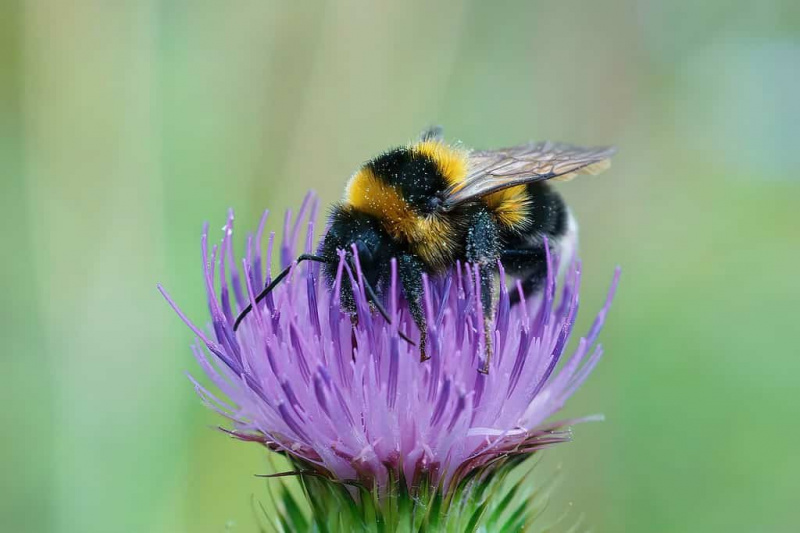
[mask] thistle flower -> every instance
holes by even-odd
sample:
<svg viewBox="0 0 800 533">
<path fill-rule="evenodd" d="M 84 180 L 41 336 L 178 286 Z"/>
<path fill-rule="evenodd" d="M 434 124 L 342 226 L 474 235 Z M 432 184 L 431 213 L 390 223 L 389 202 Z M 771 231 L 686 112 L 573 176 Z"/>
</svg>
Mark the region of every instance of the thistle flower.
<svg viewBox="0 0 800 533">
<path fill-rule="evenodd" d="M 266 256 L 260 255 L 267 213 L 262 218 L 255 236 L 249 236 L 240 271 L 232 249 L 233 216 L 230 212 L 221 243 L 208 249 L 208 225 L 202 233 L 202 250 L 211 326 L 206 332 L 192 323 L 161 288 L 162 294 L 198 337 L 192 349 L 202 370 L 227 401 L 191 378 L 205 405 L 232 421 L 232 428 L 224 430 L 238 439 L 257 442 L 288 457 L 301 477 L 317 524 L 348 508 L 351 518 L 337 518 L 338 527 L 364 527 L 370 522 L 397 525 L 405 508 L 411 525 L 474 531 L 483 520 L 495 516 L 503 498 L 489 498 L 489 490 L 514 466 L 537 451 L 571 439 L 567 427 L 582 419 L 547 422 L 583 383 L 601 358 L 602 348 L 596 343 L 620 275 L 616 273 L 604 307 L 571 356 L 563 358 L 577 313 L 581 263 L 565 265 L 564 283 L 556 289 L 557 258 L 550 259 L 549 274 L 543 294 L 511 307 L 501 266 L 501 288 L 494 319 L 494 353 L 488 375 L 478 372 L 484 339 L 484 320 L 478 295 L 478 271 L 463 263 L 439 279 L 424 278 L 429 360 L 420 363 L 418 350 L 400 338 L 399 331 L 419 337 L 399 287 L 395 268 L 384 298 L 392 323 L 371 311 L 357 272 L 341 260 L 334 288 L 327 288 L 316 264 L 301 265 L 246 318 L 235 333 L 232 326 L 237 315 L 269 281 L 276 235 L 269 234 Z M 294 221 L 287 212 L 279 258 L 283 268 L 291 263 L 303 220 L 307 225 L 305 252 L 312 252 L 316 199 L 308 195 Z M 352 282 L 357 306 L 357 322 L 341 309 L 337 290 L 345 276 Z M 290 501 L 285 508 L 285 529 L 299 528 L 305 518 Z M 522 292 L 518 282 L 510 289 Z"/>
</svg>

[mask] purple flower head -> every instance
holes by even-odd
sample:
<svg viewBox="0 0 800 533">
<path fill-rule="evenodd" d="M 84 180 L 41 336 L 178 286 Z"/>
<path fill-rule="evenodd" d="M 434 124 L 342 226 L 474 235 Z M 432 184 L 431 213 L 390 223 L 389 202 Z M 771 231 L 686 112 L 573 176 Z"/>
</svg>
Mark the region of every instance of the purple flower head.
<svg viewBox="0 0 800 533">
<path fill-rule="evenodd" d="M 207 332 L 192 324 L 165 293 L 167 299 L 198 337 L 192 349 L 199 365 L 227 401 L 192 379 L 205 404 L 234 423 L 229 433 L 243 440 L 256 441 L 299 462 L 306 469 L 337 480 L 362 483 L 383 493 L 393 480 L 403 479 L 409 491 L 423 481 L 445 492 L 476 471 L 490 471 L 500 460 L 523 456 L 570 438 L 566 425 L 577 421 L 547 422 L 587 378 L 603 354 L 596 342 L 619 278 L 616 272 L 606 303 L 572 355 L 563 357 L 578 310 L 580 263 L 566 265 L 563 284 L 556 288 L 556 258 L 550 259 L 548 279 L 543 294 L 511 307 L 501 266 L 501 288 L 494 317 L 494 352 L 488 374 L 481 373 L 485 321 L 478 296 L 478 270 L 461 263 L 440 279 L 424 279 L 424 306 L 428 327 L 428 360 L 421 363 L 418 349 L 399 338 L 399 330 L 418 340 L 419 334 L 402 297 L 394 263 L 391 284 L 383 294 L 391 324 L 370 309 L 360 277 L 341 260 L 334 288 L 328 289 L 316 263 L 299 265 L 234 331 L 232 325 L 239 311 L 249 304 L 268 281 L 276 242 L 272 233 L 261 258 L 266 212 L 254 237 L 248 237 L 245 257 L 238 264 L 232 249 L 233 217 L 230 213 L 221 244 L 208 248 L 208 228 L 202 234 L 202 249 L 211 325 Z M 311 253 L 317 202 L 309 194 L 294 221 L 287 213 L 279 255 L 282 266 L 291 264 L 302 222 L 307 220 L 305 251 Z M 340 307 L 338 288 L 345 277 L 351 280 L 357 305 L 357 322 Z M 518 282 L 510 289 L 522 292 Z"/>
</svg>

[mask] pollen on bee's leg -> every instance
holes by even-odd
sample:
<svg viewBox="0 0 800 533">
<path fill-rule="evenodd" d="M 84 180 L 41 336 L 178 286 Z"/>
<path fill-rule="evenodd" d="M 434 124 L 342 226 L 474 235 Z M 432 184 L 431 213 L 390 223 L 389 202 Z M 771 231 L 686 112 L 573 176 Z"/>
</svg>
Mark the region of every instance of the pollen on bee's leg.
<svg viewBox="0 0 800 533">
<path fill-rule="evenodd" d="M 426 349 L 427 333 L 426 329 L 422 329 L 420 332 L 420 362 L 425 362 L 431 358 L 427 353 Z"/>
<path fill-rule="evenodd" d="M 491 321 L 485 320 L 484 323 L 484 338 L 485 344 L 484 363 L 478 370 L 479 373 L 484 374 L 489 374 L 489 367 L 493 353 L 492 332 L 492 325 Z"/>
<path fill-rule="evenodd" d="M 420 310 L 420 314 L 421 320 L 418 322 L 420 331 L 420 362 L 424 362 L 432 358 L 427 352 L 427 347 L 428 325 L 433 323 L 433 307 L 431 299 L 431 288 L 427 274 L 423 273 L 421 277 L 422 285 L 422 300 L 423 306 Z"/>
</svg>

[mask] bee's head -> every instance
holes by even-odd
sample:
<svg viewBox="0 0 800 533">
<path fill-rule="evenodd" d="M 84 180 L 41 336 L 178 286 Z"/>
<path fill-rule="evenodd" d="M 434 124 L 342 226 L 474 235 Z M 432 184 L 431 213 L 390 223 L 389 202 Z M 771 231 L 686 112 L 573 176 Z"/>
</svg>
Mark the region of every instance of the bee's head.
<svg viewBox="0 0 800 533">
<path fill-rule="evenodd" d="M 329 283 L 334 284 L 341 260 L 341 253 L 344 252 L 344 260 L 352 272 L 359 266 L 363 277 L 363 283 L 370 306 L 379 312 L 388 323 L 392 321 L 381 301 L 380 293 L 391 276 L 391 259 L 397 251 L 390 237 L 385 231 L 377 218 L 355 210 L 344 205 L 337 205 L 332 208 L 329 229 L 320 244 L 319 253 L 323 263 L 323 271 Z M 339 288 L 342 306 L 351 313 L 355 313 L 357 307 L 349 275 L 342 275 Z M 399 336 L 413 346 L 414 342 L 400 331 Z"/>
<path fill-rule="evenodd" d="M 319 253 L 328 260 L 325 269 L 327 276 L 331 281 L 335 278 L 339 262 L 339 250 L 344 251 L 346 260 L 352 269 L 355 265 L 353 253 L 357 254 L 362 273 L 367 281 L 374 286 L 379 285 L 388 270 L 391 257 L 391 242 L 388 236 L 382 228 L 380 222 L 374 218 L 355 211 L 338 206 L 333 209 L 330 228 L 321 242 Z"/>
</svg>

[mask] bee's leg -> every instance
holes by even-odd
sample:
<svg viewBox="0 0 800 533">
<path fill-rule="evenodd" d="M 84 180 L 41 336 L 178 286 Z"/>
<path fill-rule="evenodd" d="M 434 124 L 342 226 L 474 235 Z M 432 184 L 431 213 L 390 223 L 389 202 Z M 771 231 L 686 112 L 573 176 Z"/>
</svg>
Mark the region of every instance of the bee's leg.
<svg viewBox="0 0 800 533">
<path fill-rule="evenodd" d="M 423 309 L 423 286 L 422 282 L 423 266 L 422 262 L 416 257 L 410 254 L 402 254 L 397 258 L 398 262 L 398 273 L 402 286 L 404 296 L 408 303 L 410 312 L 412 317 L 420 331 L 420 360 L 424 361 L 428 359 L 426 352 L 426 346 L 427 328 L 425 316 Z"/>
<path fill-rule="evenodd" d="M 466 260 L 478 269 L 480 276 L 480 295 L 484 319 L 485 356 L 483 366 L 478 370 L 482 373 L 488 373 L 493 350 L 492 333 L 494 313 L 494 277 L 500 252 L 500 231 L 491 214 L 486 211 L 480 211 L 474 217 L 467 237 Z"/>
<path fill-rule="evenodd" d="M 342 279 L 339 296 L 340 296 L 340 304 L 343 310 L 349 315 L 351 323 L 351 357 L 355 360 L 355 351 L 358 345 L 357 341 L 356 332 L 359 323 L 355 300 L 351 285 L 348 277 L 345 275 Z"/>
<path fill-rule="evenodd" d="M 478 265 L 480 276 L 481 301 L 484 320 L 485 357 L 483 366 L 478 371 L 488 375 L 490 361 L 493 354 L 492 330 L 494 322 L 493 318 L 494 302 L 494 270 L 487 265 Z"/>
<path fill-rule="evenodd" d="M 547 277 L 547 261 L 545 248 L 543 246 L 534 248 L 524 248 L 504 250 L 501 255 L 501 262 L 508 273 L 522 279 L 521 283 L 523 295 L 526 299 L 530 296 L 539 292 L 543 287 Z M 513 306 L 520 302 L 521 298 L 517 289 L 509 292 L 509 303 Z"/>
</svg>

